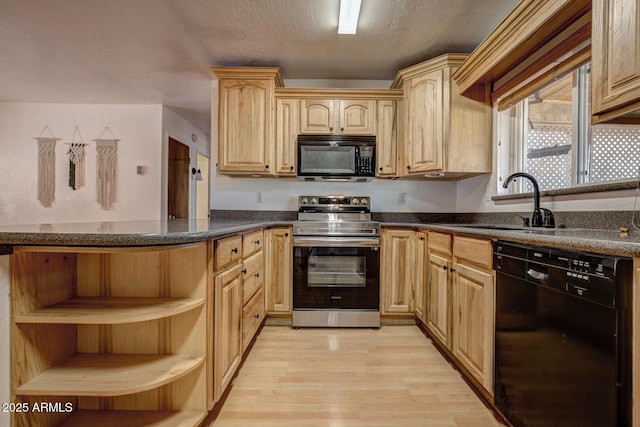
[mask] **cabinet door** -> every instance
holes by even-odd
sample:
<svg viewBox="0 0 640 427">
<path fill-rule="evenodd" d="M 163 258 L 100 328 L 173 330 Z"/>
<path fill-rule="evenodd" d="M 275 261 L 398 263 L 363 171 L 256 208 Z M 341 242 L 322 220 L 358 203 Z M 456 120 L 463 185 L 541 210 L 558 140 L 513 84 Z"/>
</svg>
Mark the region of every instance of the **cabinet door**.
<svg viewBox="0 0 640 427">
<path fill-rule="evenodd" d="M 381 285 L 382 314 L 414 314 L 414 293 L 415 285 L 416 243 L 415 232 L 410 230 L 384 230 L 382 238 L 382 254 Z"/>
<path fill-rule="evenodd" d="M 492 272 L 463 264 L 457 263 L 453 277 L 453 340 L 452 351 L 456 357 L 467 369 L 488 391 L 492 394 L 493 364 L 494 322 L 493 318 L 494 306 L 493 302 L 494 288 L 494 277 Z"/>
<path fill-rule="evenodd" d="M 214 356 L 215 374 L 215 401 L 218 401 L 220 397 L 230 382 L 241 361 L 242 355 L 242 283 L 241 272 L 242 266 L 239 264 L 216 276 L 214 280 L 215 292 L 215 310 L 214 314 L 215 320 L 214 332 L 215 338 Z"/>
<path fill-rule="evenodd" d="M 332 134 L 337 133 L 337 122 L 336 107 L 337 101 L 324 99 L 319 100 L 313 99 L 301 99 L 300 104 L 301 117 L 300 126 L 300 133 L 305 134 Z"/>
<path fill-rule="evenodd" d="M 376 105 L 375 100 L 339 100 L 339 131 L 341 134 L 362 135 L 375 135 L 375 121 Z"/>
<path fill-rule="evenodd" d="M 629 109 L 637 109 L 640 98 L 640 48 L 638 42 L 640 35 L 639 1 L 635 0 L 601 0 L 593 2 L 592 19 L 592 114 L 597 115 L 635 102 Z"/>
<path fill-rule="evenodd" d="M 451 265 L 451 258 L 447 256 L 443 256 L 430 250 L 428 256 L 428 270 L 426 316 L 426 326 L 437 339 L 448 348 L 451 348 L 451 305 L 450 278 L 449 269 Z"/>
<path fill-rule="evenodd" d="M 384 100 L 386 101 L 378 101 L 377 108 L 376 154 L 377 170 L 377 175 L 382 177 L 387 176 L 395 176 L 397 168 L 397 131 L 398 127 L 397 112 L 398 111 L 396 101 Z"/>
<path fill-rule="evenodd" d="M 407 82 L 409 88 L 408 93 L 406 131 L 405 129 L 406 146 L 404 151 L 406 172 L 410 174 L 441 170 L 443 166 L 443 120 L 444 102 L 443 93 L 443 70 L 438 70 L 413 78 Z"/>
<path fill-rule="evenodd" d="M 273 82 L 266 80 L 245 80 L 223 79 L 219 82 L 219 155 L 218 166 L 220 172 L 237 173 L 271 173 L 274 147 L 272 132 L 273 88 Z"/>
<path fill-rule="evenodd" d="M 290 314 L 292 311 L 292 271 L 293 265 L 292 260 L 293 256 L 292 239 L 292 229 L 289 227 L 277 227 L 267 230 L 266 251 L 266 292 L 265 296 L 267 312 L 274 313 Z"/>
<path fill-rule="evenodd" d="M 296 99 L 276 99 L 276 174 L 283 176 L 296 176 L 296 170 L 297 156 L 296 147 L 297 137 L 300 132 L 300 100 Z"/>
<path fill-rule="evenodd" d="M 416 232 L 416 251 L 415 276 L 416 277 L 415 290 L 415 312 L 417 317 L 424 323 L 426 323 L 426 285 L 427 281 L 426 268 L 428 260 L 427 257 L 427 233 L 421 232 Z"/>
</svg>

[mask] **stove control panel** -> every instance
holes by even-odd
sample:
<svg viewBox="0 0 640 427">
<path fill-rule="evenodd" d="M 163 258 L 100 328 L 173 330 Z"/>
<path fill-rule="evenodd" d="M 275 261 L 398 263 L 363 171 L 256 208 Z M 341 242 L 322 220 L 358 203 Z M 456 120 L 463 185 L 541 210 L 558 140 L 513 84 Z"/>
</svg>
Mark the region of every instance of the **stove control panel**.
<svg viewBox="0 0 640 427">
<path fill-rule="evenodd" d="M 366 196 L 299 196 L 299 207 L 333 207 L 331 206 L 340 207 L 370 207 L 370 197 Z"/>
</svg>

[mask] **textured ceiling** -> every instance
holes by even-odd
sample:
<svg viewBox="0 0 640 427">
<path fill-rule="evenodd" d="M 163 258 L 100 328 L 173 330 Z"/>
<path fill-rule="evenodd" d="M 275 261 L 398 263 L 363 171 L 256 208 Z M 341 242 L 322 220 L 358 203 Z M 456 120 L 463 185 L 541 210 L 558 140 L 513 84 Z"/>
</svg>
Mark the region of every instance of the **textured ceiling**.
<svg viewBox="0 0 640 427">
<path fill-rule="evenodd" d="M 280 66 L 284 79 L 331 79 L 392 80 L 397 70 L 446 52 L 471 52 L 508 13 L 517 4 L 517 0 L 363 0 L 357 35 L 337 35 L 338 0 L 0 0 L 0 102 L 119 103 L 161 103 L 173 108 L 207 132 L 209 128 L 210 94 L 211 80 L 215 78 L 209 67 L 213 65 L 255 65 Z"/>
</svg>

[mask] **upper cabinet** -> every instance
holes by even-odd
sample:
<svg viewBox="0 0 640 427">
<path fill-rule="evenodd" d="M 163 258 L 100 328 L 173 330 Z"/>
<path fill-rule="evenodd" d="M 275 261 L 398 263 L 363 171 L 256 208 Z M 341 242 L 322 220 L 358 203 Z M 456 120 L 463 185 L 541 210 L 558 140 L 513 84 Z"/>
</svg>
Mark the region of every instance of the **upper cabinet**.
<svg viewBox="0 0 640 427">
<path fill-rule="evenodd" d="M 378 177 L 395 177 L 397 160 L 396 151 L 396 144 L 398 140 L 398 121 L 397 105 L 403 100 L 403 91 L 395 89 L 315 89 L 285 88 L 280 87 L 275 89 L 276 108 L 275 121 L 275 140 L 276 174 L 280 176 L 295 176 L 297 168 L 297 135 L 304 134 L 376 135 L 376 156 L 378 163 Z"/>
<path fill-rule="evenodd" d="M 632 111 L 640 109 L 640 43 L 640 19 L 638 15 L 640 11 L 640 2 L 636 0 L 601 0 L 593 2 L 592 21 L 592 37 L 591 98 L 593 123 L 611 119 Z"/>
<path fill-rule="evenodd" d="M 355 100 L 333 99 L 301 99 L 301 126 L 300 133 L 305 134 L 332 134 L 355 135 L 375 135 L 375 100 Z"/>
<path fill-rule="evenodd" d="M 478 101 L 461 96 L 456 85 L 451 76 L 465 59 L 467 55 L 449 54 L 400 70 L 392 87 L 404 88 L 403 129 L 402 133 L 404 140 L 399 143 L 399 166 L 397 175 L 418 175 L 430 177 L 443 177 L 458 178 L 491 172 L 491 107 L 488 101 L 488 92 L 481 86 L 475 89 Z"/>
<path fill-rule="evenodd" d="M 274 174 L 275 140 L 273 121 L 275 105 L 274 90 L 276 86 L 283 86 L 278 68 L 228 67 L 212 67 L 219 79 L 218 114 L 218 172 L 229 174 Z"/>
</svg>

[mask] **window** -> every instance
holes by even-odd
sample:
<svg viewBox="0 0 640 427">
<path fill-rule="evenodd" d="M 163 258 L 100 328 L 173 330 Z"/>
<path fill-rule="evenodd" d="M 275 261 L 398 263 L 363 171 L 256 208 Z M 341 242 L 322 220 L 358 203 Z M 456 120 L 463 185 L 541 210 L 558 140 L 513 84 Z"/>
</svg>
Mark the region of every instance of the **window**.
<svg viewBox="0 0 640 427">
<path fill-rule="evenodd" d="M 502 129 L 499 153 L 500 176 L 504 178 L 514 172 L 524 171 L 536 177 L 541 190 L 563 189 L 585 184 L 592 184 L 636 178 L 640 160 L 640 126 L 630 125 L 591 125 L 589 99 L 589 63 L 558 78 L 539 88 L 531 95 L 501 112 L 499 120 L 507 129 Z M 511 192 L 531 192 L 532 188 L 528 180 L 519 180 L 518 185 L 512 185 Z M 499 193 L 506 192 L 498 182 Z"/>
</svg>

